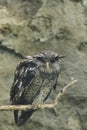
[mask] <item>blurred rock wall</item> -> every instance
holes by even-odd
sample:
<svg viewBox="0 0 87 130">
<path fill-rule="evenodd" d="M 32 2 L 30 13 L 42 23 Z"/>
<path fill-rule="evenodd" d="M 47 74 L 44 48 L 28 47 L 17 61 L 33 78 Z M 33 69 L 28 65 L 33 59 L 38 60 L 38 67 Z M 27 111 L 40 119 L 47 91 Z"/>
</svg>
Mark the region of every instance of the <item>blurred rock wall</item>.
<svg viewBox="0 0 87 130">
<path fill-rule="evenodd" d="M 85 0 L 13 0 L 15 1 L 9 0 L 0 0 L 0 105 L 10 104 L 9 97 L 9 93 L 10 89 L 13 79 L 14 72 L 17 65 L 23 58 L 25 56 L 29 55 L 33 55 L 44 50 L 50 50 L 58 52 L 58 53 L 67 56 L 62 62 L 62 67 L 56 92 L 52 92 L 47 102 L 52 102 L 54 98 L 55 98 L 57 94 L 64 86 L 66 84 L 72 79 L 78 79 L 78 83 L 68 90 L 66 94 L 65 94 L 56 108 L 50 110 L 46 109 L 44 110 L 40 110 L 34 113 L 30 119 L 26 123 L 26 124 L 18 128 L 14 123 L 13 114 L 12 112 L 0 112 L 0 130 L 7 130 L 36 130 L 87 130 L 87 1 Z"/>
</svg>

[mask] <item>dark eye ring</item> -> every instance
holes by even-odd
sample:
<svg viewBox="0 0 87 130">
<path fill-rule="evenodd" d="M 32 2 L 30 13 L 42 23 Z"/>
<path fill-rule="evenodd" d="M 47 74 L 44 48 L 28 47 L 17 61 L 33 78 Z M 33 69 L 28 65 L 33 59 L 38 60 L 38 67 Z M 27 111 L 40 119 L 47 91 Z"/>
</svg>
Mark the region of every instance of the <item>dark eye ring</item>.
<svg viewBox="0 0 87 130">
<path fill-rule="evenodd" d="M 38 60 L 42 62 L 45 62 L 44 59 L 43 59 L 40 57 L 38 57 Z"/>
<path fill-rule="evenodd" d="M 50 61 L 51 63 L 55 62 L 55 59 L 53 59 Z"/>
<path fill-rule="evenodd" d="M 59 56 L 58 56 L 54 58 L 56 59 L 54 60 L 59 60 Z"/>
<path fill-rule="evenodd" d="M 52 63 L 56 61 L 58 61 L 59 57 L 58 56 L 53 59 L 51 59 L 51 61 Z"/>
</svg>

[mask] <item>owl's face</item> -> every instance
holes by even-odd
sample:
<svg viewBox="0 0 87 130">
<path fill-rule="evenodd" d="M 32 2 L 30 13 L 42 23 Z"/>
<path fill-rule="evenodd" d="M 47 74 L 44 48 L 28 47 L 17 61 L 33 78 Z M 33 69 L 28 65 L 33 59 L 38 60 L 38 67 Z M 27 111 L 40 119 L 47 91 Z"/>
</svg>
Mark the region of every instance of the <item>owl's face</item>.
<svg viewBox="0 0 87 130">
<path fill-rule="evenodd" d="M 40 54 L 34 56 L 35 60 L 35 61 L 37 65 L 40 69 L 40 71 L 48 73 L 50 73 L 54 71 L 59 71 L 60 69 L 60 58 L 63 58 L 65 56 L 62 56 L 55 52 L 49 51 L 45 51 Z"/>
</svg>

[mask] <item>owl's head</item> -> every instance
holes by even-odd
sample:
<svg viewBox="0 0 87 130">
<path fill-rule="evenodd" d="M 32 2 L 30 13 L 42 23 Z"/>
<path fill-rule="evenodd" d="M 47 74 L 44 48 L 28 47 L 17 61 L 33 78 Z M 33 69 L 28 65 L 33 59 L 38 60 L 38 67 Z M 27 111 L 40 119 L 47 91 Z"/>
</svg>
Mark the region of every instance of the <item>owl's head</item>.
<svg viewBox="0 0 87 130">
<path fill-rule="evenodd" d="M 38 66 L 41 67 L 42 70 L 46 72 L 52 71 L 52 70 L 56 69 L 56 70 L 60 69 L 60 59 L 65 57 L 63 56 L 58 54 L 58 53 L 51 51 L 43 51 L 43 52 L 39 54 L 34 56 L 34 57 L 36 60 Z"/>
</svg>

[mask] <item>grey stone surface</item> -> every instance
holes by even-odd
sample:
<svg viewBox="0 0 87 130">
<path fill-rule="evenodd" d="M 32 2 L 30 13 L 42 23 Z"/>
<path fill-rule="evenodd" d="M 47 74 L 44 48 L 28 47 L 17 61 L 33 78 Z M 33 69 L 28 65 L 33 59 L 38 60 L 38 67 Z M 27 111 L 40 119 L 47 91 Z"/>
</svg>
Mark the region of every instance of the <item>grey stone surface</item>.
<svg viewBox="0 0 87 130">
<path fill-rule="evenodd" d="M 56 96 L 59 91 L 72 79 L 76 79 L 79 81 L 74 86 L 70 88 L 62 98 L 59 104 L 54 109 L 50 109 L 39 110 L 33 114 L 31 118 L 23 126 L 19 127 L 15 125 L 12 112 L 0 112 L 0 130 L 29 130 L 83 130 L 87 130 L 87 35 L 87 4 L 86 0 L 49 0 L 18 0 L 13 1 L 11 0 L 0 0 L 0 105 L 10 104 L 9 97 L 9 93 L 10 89 L 13 79 L 13 75 L 16 67 L 18 63 L 22 60 L 23 56 L 33 55 L 43 50 L 50 50 L 58 52 L 58 53 L 67 56 L 62 62 L 62 67 L 56 92 L 52 92 L 47 102 L 52 102 Z"/>
</svg>

